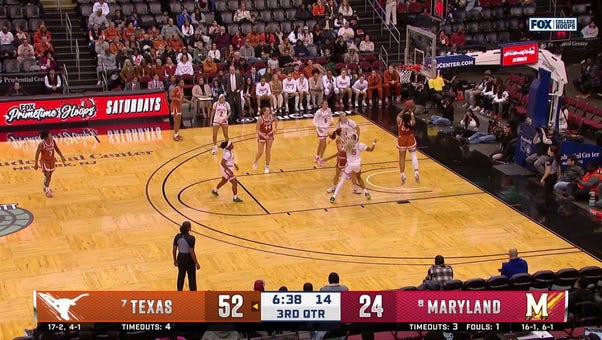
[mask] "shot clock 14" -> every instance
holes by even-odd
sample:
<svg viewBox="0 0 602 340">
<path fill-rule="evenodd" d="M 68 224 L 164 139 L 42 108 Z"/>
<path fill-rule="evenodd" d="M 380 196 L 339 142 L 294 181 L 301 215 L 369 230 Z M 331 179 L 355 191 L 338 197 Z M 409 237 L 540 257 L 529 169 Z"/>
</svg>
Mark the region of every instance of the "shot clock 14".
<svg viewBox="0 0 602 340">
<path fill-rule="evenodd" d="M 261 320 L 267 321 L 340 321 L 341 313 L 340 309 L 341 305 L 341 296 L 339 292 L 265 292 L 261 294 Z"/>
</svg>

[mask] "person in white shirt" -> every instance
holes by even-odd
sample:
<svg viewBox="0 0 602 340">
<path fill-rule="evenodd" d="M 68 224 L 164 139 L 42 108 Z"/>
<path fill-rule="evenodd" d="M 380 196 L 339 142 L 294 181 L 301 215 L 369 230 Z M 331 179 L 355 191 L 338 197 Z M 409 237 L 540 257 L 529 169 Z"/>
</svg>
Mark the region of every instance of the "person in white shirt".
<svg viewBox="0 0 602 340">
<path fill-rule="evenodd" d="M 252 17 L 250 12 L 247 8 L 246 10 L 246 5 L 243 1 L 242 3 L 240 3 L 239 7 L 235 12 L 233 17 L 233 21 L 237 23 L 249 23 L 252 21 Z"/>
<path fill-rule="evenodd" d="M 299 77 L 296 81 L 296 86 L 299 97 L 299 102 L 302 107 L 304 100 L 306 100 L 306 110 L 310 110 L 312 109 L 310 101 L 309 92 L 309 83 L 307 79 L 304 74 L 305 73 L 300 73 Z"/>
<path fill-rule="evenodd" d="M 344 27 L 339 28 L 338 32 L 338 36 L 342 36 L 343 38 L 346 42 L 353 42 L 354 36 L 355 38 L 355 33 L 353 29 L 350 27 L 349 22 L 345 22 L 343 26 Z"/>
<path fill-rule="evenodd" d="M 328 70 L 326 74 L 322 77 L 322 81 L 324 89 L 324 95 L 326 100 L 332 100 L 333 103 L 335 101 L 334 100 L 339 93 L 339 88 L 337 87 L 336 80 L 333 75 L 332 71 Z"/>
<path fill-rule="evenodd" d="M 9 31 L 7 26 L 3 26 L 1 31 L 0 32 L 0 54 L 11 54 L 9 55 L 14 58 L 16 50 L 14 44 L 14 37 L 13 33 Z"/>
<path fill-rule="evenodd" d="M 219 49 L 217 49 L 217 47 L 216 43 L 212 43 L 211 45 L 211 49 L 208 51 L 207 56 L 207 57 L 211 57 L 214 61 L 219 63 L 221 60 L 221 53 Z"/>
<path fill-rule="evenodd" d="M 369 34 L 366 34 L 363 40 L 360 42 L 359 49 L 361 52 L 374 52 L 374 42 L 371 41 L 370 38 Z"/>
<path fill-rule="evenodd" d="M 365 106 L 365 102 L 367 94 L 368 83 L 365 79 L 364 75 L 362 74 L 357 81 L 353 84 L 352 89 L 353 92 L 355 96 L 355 101 L 354 105 L 355 107 L 359 107 L 359 105 L 364 106 Z"/>
<path fill-rule="evenodd" d="M 220 94 L 217 101 L 213 104 L 212 112 L 210 119 L 213 125 L 212 135 L 213 143 L 212 155 L 216 154 L 217 150 L 217 134 L 221 127 L 224 138 L 227 142 L 229 140 L 228 129 L 228 120 L 231 115 L 231 109 L 230 105 L 226 100 L 225 94 Z"/>
<path fill-rule="evenodd" d="M 289 110 L 290 100 L 291 97 L 294 97 L 295 105 L 295 110 L 299 111 L 299 95 L 297 91 L 297 85 L 295 80 L 292 76 L 292 72 L 287 75 L 287 78 L 282 81 L 283 91 L 283 97 L 285 108 L 286 113 L 292 112 Z"/>
<path fill-rule="evenodd" d="M 229 181 L 232 185 L 233 201 L 235 203 L 240 203 L 244 202 L 237 196 L 237 190 L 238 182 L 235 175 L 233 171 L 234 169 L 239 170 L 239 168 L 236 162 L 236 157 L 232 151 L 234 147 L 231 141 L 225 141 L 220 144 L 220 148 L 224 149 L 224 153 L 220 164 L 221 166 L 221 173 L 222 177 L 220 182 L 217 185 L 211 192 L 213 196 L 219 196 L 218 190 Z"/>
<path fill-rule="evenodd" d="M 586 39 L 590 38 L 594 38 L 598 37 L 599 31 L 599 30 L 595 23 L 592 20 L 588 26 L 584 27 L 581 31 L 582 37 Z"/>
<path fill-rule="evenodd" d="M 298 39 L 299 40 L 303 38 L 302 26 L 296 26 L 294 30 L 290 32 L 288 36 L 288 40 L 289 40 L 291 45 L 295 45 Z"/>
<path fill-rule="evenodd" d="M 93 4 L 93 12 L 97 12 L 100 9 L 105 17 L 109 15 L 110 11 L 110 9 L 108 3 L 105 2 L 105 0 L 100 0 Z"/>
<path fill-rule="evenodd" d="M 360 142 L 359 142 L 357 134 L 352 134 L 342 150 L 340 152 L 345 152 L 346 164 L 342 174 L 341 174 L 340 179 L 330 200 L 331 203 L 335 203 L 336 197 L 347 179 L 354 177 L 357 181 L 358 186 L 362 189 L 367 199 L 370 200 L 371 196 L 367 190 L 364 182 L 361 176 L 361 151 L 373 151 L 375 148 L 377 140 L 375 139 L 370 147 Z M 338 153 L 323 160 L 324 161 L 337 157 Z"/>
<path fill-rule="evenodd" d="M 320 73 L 317 69 L 312 72 L 312 76 L 308 81 L 310 97 L 309 101 L 312 103 L 307 105 L 312 105 L 317 108 L 323 100 L 324 88 L 322 81 L 320 78 Z"/>
<path fill-rule="evenodd" d="M 342 69 L 340 75 L 336 77 L 336 84 L 340 92 L 338 100 L 341 105 L 344 102 L 346 97 L 346 105 L 351 106 L 352 89 L 351 88 L 351 78 L 347 74 L 347 70 Z"/>
<path fill-rule="evenodd" d="M 317 135 L 319 142 L 314 160 L 317 164 L 323 158 L 326 147 L 326 139 L 328 136 L 329 131 L 329 127 L 333 124 L 332 111 L 328 106 L 328 102 L 325 100 L 321 102 L 321 107 L 315 112 L 313 120 L 313 124 L 316 128 Z"/>
<path fill-rule="evenodd" d="M 270 84 L 266 82 L 266 78 L 265 77 L 261 77 L 260 82 L 256 84 L 255 91 L 256 89 L 257 106 L 258 110 L 260 110 L 262 101 L 268 101 L 270 107 L 275 107 L 274 103 L 273 102 L 273 98 Z"/>
<path fill-rule="evenodd" d="M 194 71 L 193 66 L 188 57 L 187 54 L 183 54 L 180 58 L 175 71 L 175 75 L 179 76 L 186 75 L 194 75 Z"/>
</svg>

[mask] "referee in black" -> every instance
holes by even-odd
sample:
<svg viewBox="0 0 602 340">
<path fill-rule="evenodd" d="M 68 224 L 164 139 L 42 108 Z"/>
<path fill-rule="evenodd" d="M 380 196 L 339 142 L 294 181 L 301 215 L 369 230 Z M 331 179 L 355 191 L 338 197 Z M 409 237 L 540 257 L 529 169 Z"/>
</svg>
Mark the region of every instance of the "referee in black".
<svg viewBox="0 0 602 340">
<path fill-rule="evenodd" d="M 200 268 L 194 249 L 195 244 L 195 240 L 194 236 L 190 235 L 191 228 L 191 224 L 188 220 L 182 223 L 180 229 L 180 233 L 175 236 L 173 244 L 173 255 L 174 265 L 178 267 L 177 288 L 178 292 L 183 290 L 185 276 L 188 274 L 188 278 L 190 291 L 197 291 L 196 278 L 196 270 Z"/>
</svg>

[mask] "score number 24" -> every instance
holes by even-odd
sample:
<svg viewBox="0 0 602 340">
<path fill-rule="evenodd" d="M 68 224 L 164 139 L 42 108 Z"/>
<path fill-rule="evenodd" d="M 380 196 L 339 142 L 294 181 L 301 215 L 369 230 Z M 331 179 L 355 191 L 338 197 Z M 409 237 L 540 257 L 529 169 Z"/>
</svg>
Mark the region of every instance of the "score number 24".
<svg viewBox="0 0 602 340">
<path fill-rule="evenodd" d="M 382 304 L 382 295 L 375 295 L 373 300 L 370 295 L 361 295 L 359 298 L 359 302 L 361 306 L 359 310 L 359 318 L 370 318 L 374 315 L 379 318 L 382 318 L 384 310 Z"/>
</svg>

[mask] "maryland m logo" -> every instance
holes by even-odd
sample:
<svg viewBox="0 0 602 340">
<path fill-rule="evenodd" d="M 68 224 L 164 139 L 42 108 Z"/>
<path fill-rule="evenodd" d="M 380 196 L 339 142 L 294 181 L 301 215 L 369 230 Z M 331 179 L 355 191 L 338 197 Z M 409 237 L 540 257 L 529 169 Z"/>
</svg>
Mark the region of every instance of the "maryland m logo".
<svg viewBox="0 0 602 340">
<path fill-rule="evenodd" d="M 548 293 L 542 293 L 537 301 L 532 293 L 526 293 L 527 304 L 526 309 L 527 309 L 526 316 L 526 320 L 545 320 L 549 317 L 548 308 Z"/>
</svg>

